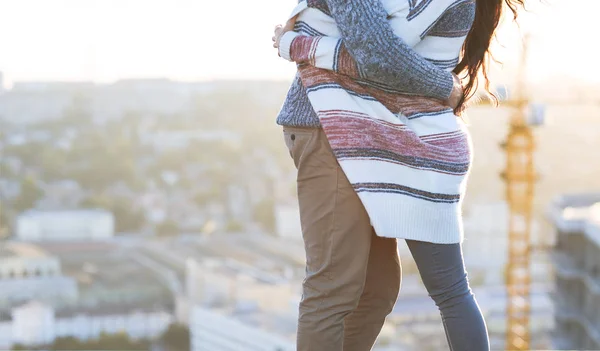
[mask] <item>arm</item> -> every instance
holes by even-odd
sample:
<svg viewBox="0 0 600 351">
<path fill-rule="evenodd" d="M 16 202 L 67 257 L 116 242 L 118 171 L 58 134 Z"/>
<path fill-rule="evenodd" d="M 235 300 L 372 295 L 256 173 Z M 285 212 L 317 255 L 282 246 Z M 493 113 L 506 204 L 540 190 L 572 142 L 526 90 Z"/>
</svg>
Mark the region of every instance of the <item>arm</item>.
<svg viewBox="0 0 600 351">
<path fill-rule="evenodd" d="M 350 56 L 341 39 L 324 36 L 308 36 L 289 31 L 284 34 L 281 38 L 279 49 L 279 55 L 289 61 L 295 62 L 299 64 L 308 64 L 315 67 L 333 71 L 340 74 L 346 75 L 352 78 L 366 79 L 360 75 L 358 66 L 355 60 Z"/>
<path fill-rule="evenodd" d="M 452 74 L 437 67 L 423 58 L 401 39 L 395 35 L 387 19 L 387 14 L 380 0 L 320 0 L 316 2 L 326 2 L 332 16 L 336 22 L 341 34 L 344 47 L 355 62 L 355 69 L 361 78 L 396 88 L 410 94 L 425 96 L 445 100 L 451 96 L 454 80 Z M 339 65 L 338 70 L 354 69 L 345 65 Z"/>
</svg>

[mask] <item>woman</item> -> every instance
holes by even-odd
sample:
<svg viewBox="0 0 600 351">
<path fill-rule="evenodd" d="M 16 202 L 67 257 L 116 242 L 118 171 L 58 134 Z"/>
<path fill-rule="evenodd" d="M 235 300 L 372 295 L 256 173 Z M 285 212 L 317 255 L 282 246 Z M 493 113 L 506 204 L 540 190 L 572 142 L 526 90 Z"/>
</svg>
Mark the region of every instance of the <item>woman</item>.
<svg viewBox="0 0 600 351">
<path fill-rule="evenodd" d="M 452 1 L 446 0 L 354 0 L 309 1 L 295 26 L 299 33 L 293 33 L 294 24 L 291 20 L 284 29 L 277 28 L 274 40 L 281 56 L 299 63 L 300 81 L 295 82 L 277 121 L 284 126 L 285 139 L 298 170 L 298 192 L 303 233 L 307 257 L 307 275 L 304 281 L 298 332 L 298 350 L 370 350 L 396 299 L 400 281 L 400 272 L 395 238 L 405 238 L 429 293 L 440 310 L 451 350 L 489 350 L 489 344 L 484 320 L 469 287 L 461 252 L 462 232 L 460 209 L 470 162 L 470 144 L 467 132 L 452 110 L 461 111 L 466 101 L 475 91 L 478 73 L 482 70 L 487 84 L 486 63 L 490 43 L 502 12 L 503 0 Z M 451 70 L 458 74 L 468 73 L 464 91 L 453 89 Z M 504 0 L 515 14 L 521 0 Z"/>
</svg>

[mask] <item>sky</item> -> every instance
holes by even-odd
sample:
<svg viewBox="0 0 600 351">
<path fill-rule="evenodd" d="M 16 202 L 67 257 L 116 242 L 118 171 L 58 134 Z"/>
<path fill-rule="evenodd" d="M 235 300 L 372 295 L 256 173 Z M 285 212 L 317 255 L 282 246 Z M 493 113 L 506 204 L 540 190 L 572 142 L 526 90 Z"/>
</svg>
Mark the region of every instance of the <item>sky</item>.
<svg viewBox="0 0 600 351">
<path fill-rule="evenodd" d="M 124 78 L 151 78 L 164 77 L 179 80 L 247 79 L 291 79 L 295 66 L 278 57 L 270 41 L 274 25 L 283 21 L 294 6 L 296 0 L 11 0 L 0 0 L 0 68 L 9 84 L 15 81 L 66 80 L 71 81 L 86 80 L 109 82 Z M 539 5 L 537 0 L 530 0 L 533 12 L 523 15 L 522 28 L 533 33 L 528 77 L 534 81 L 550 76 L 563 76 L 600 83 L 600 71 L 589 69 L 596 66 L 596 45 L 592 45 L 594 34 L 589 31 L 597 22 L 597 15 L 600 11 L 600 0 L 543 0 L 545 5 Z M 505 48 L 499 48 L 498 56 L 507 63 L 518 54 L 519 44 L 515 25 L 504 28 L 503 44 Z M 596 29 L 596 39 L 600 29 Z"/>
</svg>

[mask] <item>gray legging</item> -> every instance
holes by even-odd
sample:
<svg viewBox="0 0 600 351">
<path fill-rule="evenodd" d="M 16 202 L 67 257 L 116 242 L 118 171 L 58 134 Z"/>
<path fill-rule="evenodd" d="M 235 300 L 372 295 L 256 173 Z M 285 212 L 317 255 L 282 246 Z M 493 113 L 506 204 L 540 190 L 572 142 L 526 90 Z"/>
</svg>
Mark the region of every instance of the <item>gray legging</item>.
<svg viewBox="0 0 600 351">
<path fill-rule="evenodd" d="M 478 305 L 470 289 L 464 265 L 461 244 L 436 244 L 410 240 L 406 240 L 407 244 L 416 263 L 422 279 L 429 294 L 439 308 L 447 338 L 451 351 L 486 351 L 490 349 L 486 325 Z"/>
</svg>

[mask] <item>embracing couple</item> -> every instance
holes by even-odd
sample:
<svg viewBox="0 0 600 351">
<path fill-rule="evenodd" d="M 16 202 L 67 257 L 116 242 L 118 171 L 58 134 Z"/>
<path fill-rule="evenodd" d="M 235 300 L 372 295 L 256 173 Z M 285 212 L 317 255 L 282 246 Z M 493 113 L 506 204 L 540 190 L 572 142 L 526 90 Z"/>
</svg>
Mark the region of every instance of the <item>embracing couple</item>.
<svg viewBox="0 0 600 351">
<path fill-rule="evenodd" d="M 440 311 L 450 351 L 485 351 L 490 349 L 485 322 L 468 282 L 461 247 L 463 236 L 461 208 L 472 158 L 470 137 L 460 115 L 478 87 L 477 78 L 482 76 L 486 89 L 490 45 L 505 5 L 515 14 L 525 0 L 309 0 L 300 2 L 285 25 L 276 27 L 273 42 L 282 58 L 297 63 L 298 72 L 276 122 L 283 126 L 285 142 L 298 171 L 297 185 L 302 231 L 306 252 L 306 274 L 300 306 L 297 339 L 297 351 L 371 351 L 388 313 L 392 311 L 400 289 L 401 269 L 397 249 L 397 239 L 405 239 L 427 290 Z"/>
</svg>

